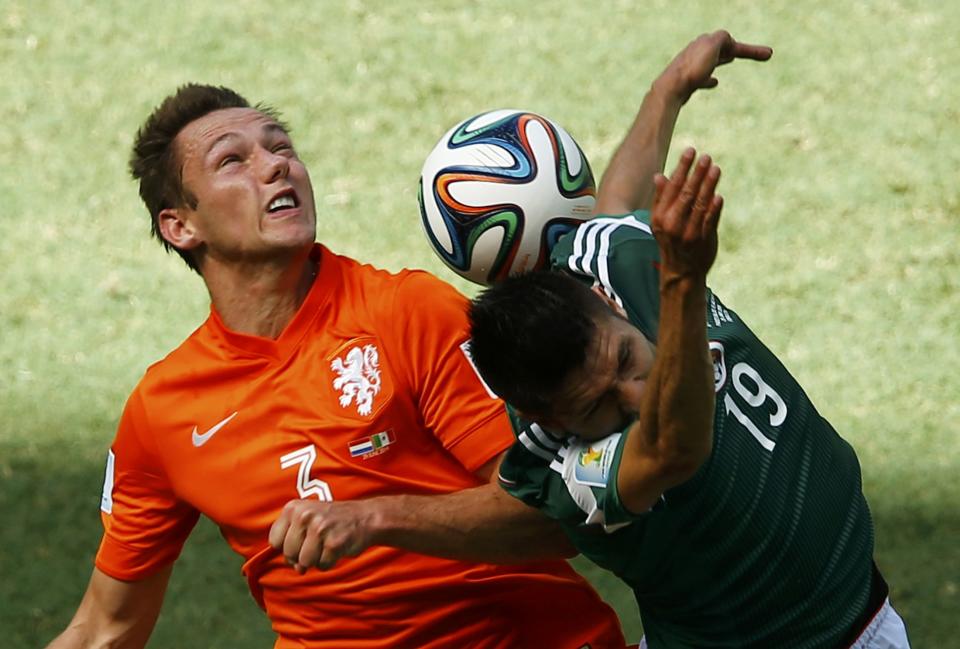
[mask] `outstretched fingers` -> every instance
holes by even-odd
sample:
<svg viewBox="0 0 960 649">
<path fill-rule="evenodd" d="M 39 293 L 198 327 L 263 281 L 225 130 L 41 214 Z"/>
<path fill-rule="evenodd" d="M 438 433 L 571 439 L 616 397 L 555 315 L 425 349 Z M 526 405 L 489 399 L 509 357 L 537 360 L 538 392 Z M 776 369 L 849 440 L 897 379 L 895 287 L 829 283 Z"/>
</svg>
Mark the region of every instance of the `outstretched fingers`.
<svg viewBox="0 0 960 649">
<path fill-rule="evenodd" d="M 748 59 L 758 61 L 765 61 L 771 59 L 774 50 L 769 46 L 741 43 L 737 43 L 734 55 L 738 58 Z"/>
<path fill-rule="evenodd" d="M 773 51 L 771 47 L 763 45 L 738 42 L 726 30 L 720 30 L 710 35 L 719 43 L 719 50 L 718 65 L 723 65 L 737 59 L 742 59 L 758 61 L 767 61 L 772 57 Z"/>
<path fill-rule="evenodd" d="M 712 163 L 710 156 L 705 154 L 700 157 L 696 165 L 684 184 L 676 203 L 678 209 L 675 213 L 682 223 L 686 222 L 691 209 L 704 208 L 700 204 L 702 200 L 701 195 L 704 188 L 705 179 L 711 167 Z"/>
<path fill-rule="evenodd" d="M 663 205 L 668 206 L 672 205 L 680 194 L 685 184 L 691 166 L 697 152 L 691 147 L 687 147 L 681 155 L 676 167 L 668 180 L 666 180 L 662 189 L 659 193 L 659 198 Z"/>
<path fill-rule="evenodd" d="M 708 212 L 703 220 L 701 236 L 704 240 L 708 240 L 716 235 L 723 206 L 723 199 L 721 195 L 715 195 L 712 200 Z"/>
<path fill-rule="evenodd" d="M 696 196 L 692 208 L 685 205 L 684 213 L 689 215 L 684 227 L 684 236 L 687 241 L 701 238 L 703 230 L 703 224 L 712 206 L 715 190 L 720 178 L 720 168 L 712 162 L 709 156 L 703 155 L 699 161 L 693 177 L 690 179 L 691 191 L 696 191 Z"/>
</svg>

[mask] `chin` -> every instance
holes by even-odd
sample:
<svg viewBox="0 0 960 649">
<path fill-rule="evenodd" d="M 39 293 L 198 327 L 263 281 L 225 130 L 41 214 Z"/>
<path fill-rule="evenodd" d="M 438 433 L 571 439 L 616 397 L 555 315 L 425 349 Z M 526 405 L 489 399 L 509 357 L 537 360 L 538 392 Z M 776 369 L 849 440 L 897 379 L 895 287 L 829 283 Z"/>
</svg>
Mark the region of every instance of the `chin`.
<svg viewBox="0 0 960 649">
<path fill-rule="evenodd" d="M 287 229 L 283 232 L 276 232 L 268 238 L 269 245 L 277 249 L 290 250 L 298 250 L 304 247 L 308 247 L 312 246 L 316 239 L 316 229 L 314 225 L 309 227 L 305 226 Z"/>
</svg>

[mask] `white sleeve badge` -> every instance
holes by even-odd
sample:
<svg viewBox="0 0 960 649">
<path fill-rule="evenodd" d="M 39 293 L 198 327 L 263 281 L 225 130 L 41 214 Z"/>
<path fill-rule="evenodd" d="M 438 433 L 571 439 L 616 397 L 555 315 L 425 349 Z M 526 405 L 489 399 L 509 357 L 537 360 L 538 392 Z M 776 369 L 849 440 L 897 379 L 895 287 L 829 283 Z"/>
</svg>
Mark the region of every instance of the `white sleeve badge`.
<svg viewBox="0 0 960 649">
<path fill-rule="evenodd" d="M 611 473 L 611 467 L 616 449 L 621 437 L 621 433 L 615 433 L 605 438 L 594 442 L 587 442 L 574 438 L 570 444 L 560 449 L 558 454 L 560 461 L 554 461 L 550 468 L 561 474 L 568 493 L 572 499 L 586 516 L 585 525 L 601 525 L 606 533 L 610 533 L 630 523 L 608 525 L 603 512 L 591 487 L 607 488 Z"/>
</svg>

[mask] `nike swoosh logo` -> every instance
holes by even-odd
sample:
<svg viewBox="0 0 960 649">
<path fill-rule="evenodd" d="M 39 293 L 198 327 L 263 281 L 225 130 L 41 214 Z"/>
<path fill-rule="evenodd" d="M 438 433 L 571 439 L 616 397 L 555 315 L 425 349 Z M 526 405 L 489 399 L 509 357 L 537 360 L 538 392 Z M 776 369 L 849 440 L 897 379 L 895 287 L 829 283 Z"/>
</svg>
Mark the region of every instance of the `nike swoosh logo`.
<svg viewBox="0 0 960 649">
<path fill-rule="evenodd" d="M 225 418 L 202 434 L 199 434 L 196 425 L 192 432 L 192 442 L 195 447 L 199 447 L 203 445 L 212 438 L 215 434 L 235 417 L 239 413 L 237 411 Z"/>
</svg>

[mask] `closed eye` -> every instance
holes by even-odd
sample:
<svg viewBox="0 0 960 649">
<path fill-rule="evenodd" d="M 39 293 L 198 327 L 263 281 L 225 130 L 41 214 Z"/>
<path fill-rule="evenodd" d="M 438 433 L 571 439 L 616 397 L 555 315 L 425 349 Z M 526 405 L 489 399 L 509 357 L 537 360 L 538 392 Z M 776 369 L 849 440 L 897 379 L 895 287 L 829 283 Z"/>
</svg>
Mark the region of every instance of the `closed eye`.
<svg viewBox="0 0 960 649">
<path fill-rule="evenodd" d="M 228 165 L 233 163 L 237 163 L 241 162 L 240 156 L 235 154 L 228 154 L 222 158 L 218 164 L 218 168 L 222 168 Z"/>
</svg>

